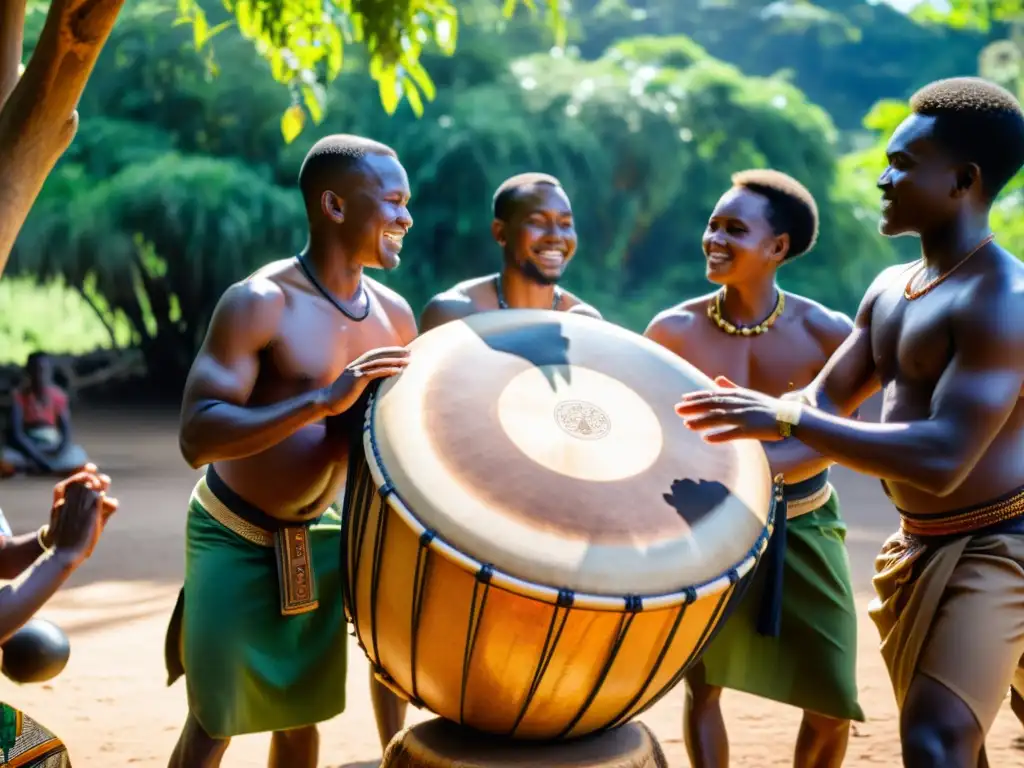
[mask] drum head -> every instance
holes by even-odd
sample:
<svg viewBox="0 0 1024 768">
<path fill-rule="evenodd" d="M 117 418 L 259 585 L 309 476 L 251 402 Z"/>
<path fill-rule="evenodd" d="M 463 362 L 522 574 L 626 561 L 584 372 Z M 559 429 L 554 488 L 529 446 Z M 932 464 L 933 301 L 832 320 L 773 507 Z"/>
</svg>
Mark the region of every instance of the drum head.
<svg viewBox="0 0 1024 768">
<path fill-rule="evenodd" d="M 726 574 L 747 557 L 766 528 L 772 494 L 770 470 L 761 444 L 749 440 L 711 446 L 685 427 L 673 409 L 682 393 L 713 386 L 700 371 L 650 340 L 609 323 L 574 314 L 537 310 L 503 310 L 475 315 L 432 330 L 412 342 L 409 366 L 398 376 L 384 382 L 373 402 L 371 434 L 380 466 L 409 510 L 427 527 L 464 554 L 524 581 L 598 595 L 659 595 L 699 586 Z"/>
</svg>

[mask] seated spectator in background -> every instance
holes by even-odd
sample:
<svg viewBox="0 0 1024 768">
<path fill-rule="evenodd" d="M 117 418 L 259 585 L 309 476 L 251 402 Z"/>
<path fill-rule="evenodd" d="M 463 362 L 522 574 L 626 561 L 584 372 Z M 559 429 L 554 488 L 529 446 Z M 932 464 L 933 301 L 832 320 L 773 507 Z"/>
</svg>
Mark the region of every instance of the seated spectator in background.
<svg viewBox="0 0 1024 768">
<path fill-rule="evenodd" d="M 110 516 L 117 508 L 117 500 L 106 496 L 110 483 L 110 477 L 99 474 L 95 465 L 89 464 L 80 472 L 55 485 L 48 521 L 36 532 L 13 537 L 6 519 L 2 521 L 3 532 L 0 536 L 0 579 L 18 582 L 0 587 L 0 646 L 4 643 L 40 609 L 78 567 L 90 557 Z M 19 579 L 23 573 L 31 568 L 25 579 Z"/>
<path fill-rule="evenodd" d="M 0 476 L 22 473 L 66 476 L 82 469 L 89 462 L 84 449 L 72 442 L 72 437 L 67 394 L 52 381 L 52 367 L 48 356 L 42 352 L 34 352 L 29 358 L 26 367 L 27 381 L 13 393 L 8 428 L 7 444 L 0 449 Z"/>
</svg>

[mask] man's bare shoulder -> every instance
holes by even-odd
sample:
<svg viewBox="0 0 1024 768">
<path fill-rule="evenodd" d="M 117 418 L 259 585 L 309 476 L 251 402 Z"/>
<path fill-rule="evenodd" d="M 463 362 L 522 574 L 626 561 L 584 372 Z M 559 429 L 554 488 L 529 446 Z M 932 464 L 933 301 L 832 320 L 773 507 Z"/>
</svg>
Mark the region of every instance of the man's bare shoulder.
<svg viewBox="0 0 1024 768">
<path fill-rule="evenodd" d="M 855 326 L 851 318 L 842 312 L 830 309 L 815 300 L 796 294 L 786 292 L 786 307 L 803 325 L 813 338 L 821 344 L 824 352 L 829 355 L 839 347 L 853 331 Z"/>
<path fill-rule="evenodd" d="M 957 303 L 954 318 L 962 321 L 978 332 L 1010 339 L 1024 338 L 1024 263 L 1012 255 L 1000 249 L 999 255 L 980 272 L 979 279 L 970 282 Z"/>
<path fill-rule="evenodd" d="M 247 277 L 238 282 L 244 282 L 256 280 L 268 281 L 279 286 L 286 286 L 295 283 L 300 273 L 297 260 L 293 257 L 270 262 L 260 267 Z"/>
<path fill-rule="evenodd" d="M 880 294 L 897 285 L 902 289 L 906 287 L 906 283 L 918 261 L 890 265 L 877 274 L 865 293 L 865 301 L 876 298 Z"/>
<path fill-rule="evenodd" d="M 475 303 L 484 297 L 489 297 L 494 293 L 497 274 L 491 274 L 483 276 L 472 278 L 461 281 L 437 296 L 468 298 Z"/>
<path fill-rule="evenodd" d="M 644 335 L 662 345 L 678 353 L 686 344 L 687 338 L 697 329 L 697 324 L 706 315 L 708 305 L 714 293 L 691 299 L 661 311 L 649 323 Z"/>
<path fill-rule="evenodd" d="M 597 319 L 603 319 L 601 313 L 593 306 L 585 302 L 577 295 L 567 290 L 560 288 L 559 291 L 560 299 L 558 308 L 562 311 L 588 316 Z"/>
<path fill-rule="evenodd" d="M 264 348 L 275 340 L 288 302 L 285 289 L 279 282 L 260 274 L 254 274 L 229 286 L 221 296 L 215 308 L 201 349 L 197 359 L 202 360 L 210 356 L 223 360 L 231 359 L 240 354 L 250 354 Z"/>
<path fill-rule="evenodd" d="M 370 292 L 374 295 L 389 314 L 393 316 L 395 314 L 410 318 L 415 317 L 411 306 L 405 298 L 394 289 L 364 274 L 364 281 Z"/>
<path fill-rule="evenodd" d="M 388 286 L 364 274 L 364 284 L 379 302 L 388 318 L 401 336 L 400 341 L 404 344 L 410 343 L 417 335 L 416 317 L 408 301 L 396 291 Z"/>
<path fill-rule="evenodd" d="M 715 294 L 713 293 L 687 300 L 659 312 L 652 320 L 648 327 L 657 327 L 677 332 L 684 333 L 692 328 L 696 322 L 707 314 L 707 308 Z"/>
<path fill-rule="evenodd" d="M 280 279 L 282 275 L 260 271 L 234 283 L 226 289 L 219 300 L 215 314 L 227 318 L 236 318 L 246 322 L 276 319 L 284 308 L 286 301 L 285 281 Z"/>
<path fill-rule="evenodd" d="M 428 301 L 420 316 L 420 324 L 422 333 L 445 323 L 464 318 L 481 311 L 478 306 L 478 295 L 487 278 L 479 278 L 461 282 L 450 288 L 437 294 Z"/>
</svg>

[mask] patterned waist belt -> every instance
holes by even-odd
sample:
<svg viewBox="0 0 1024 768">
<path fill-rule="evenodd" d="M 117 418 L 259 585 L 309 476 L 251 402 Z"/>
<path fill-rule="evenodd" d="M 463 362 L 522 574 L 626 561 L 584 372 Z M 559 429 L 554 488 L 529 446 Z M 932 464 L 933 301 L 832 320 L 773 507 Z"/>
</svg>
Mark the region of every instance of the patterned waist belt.
<svg viewBox="0 0 1024 768">
<path fill-rule="evenodd" d="M 275 548 L 282 615 L 291 615 L 310 612 L 318 607 L 315 579 L 309 541 L 309 527 L 318 519 L 319 515 L 304 521 L 287 522 L 274 518 L 243 499 L 231 489 L 210 465 L 205 476 L 197 483 L 192 496 L 214 520 L 246 541 L 258 546 Z"/>
<path fill-rule="evenodd" d="M 966 508 L 937 514 L 916 514 L 897 508 L 901 518 L 901 529 L 904 534 L 926 538 L 956 536 L 979 533 L 1024 532 L 1024 485 L 996 499 Z"/>
<path fill-rule="evenodd" d="M 786 517 L 790 520 L 813 511 L 819 508 L 829 501 L 835 489 L 831 484 L 826 482 L 824 486 L 806 496 L 793 499 L 785 498 Z"/>
</svg>

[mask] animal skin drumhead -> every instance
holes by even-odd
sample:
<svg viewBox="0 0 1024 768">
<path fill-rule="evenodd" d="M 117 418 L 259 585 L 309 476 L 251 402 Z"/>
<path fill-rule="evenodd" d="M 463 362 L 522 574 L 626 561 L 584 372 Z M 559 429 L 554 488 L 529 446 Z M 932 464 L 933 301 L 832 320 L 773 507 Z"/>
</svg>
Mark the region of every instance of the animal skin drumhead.
<svg viewBox="0 0 1024 768">
<path fill-rule="evenodd" d="M 682 393 L 714 386 L 704 374 L 653 342 L 612 324 L 579 315 L 538 310 L 504 310 L 476 315 L 432 329 L 410 344 L 410 365 L 398 376 L 384 382 L 373 401 L 371 434 L 381 466 L 403 504 L 424 524 L 461 553 L 524 581 L 598 595 L 660 595 L 716 580 L 749 555 L 767 525 L 772 496 L 771 475 L 763 449 L 755 440 L 711 445 L 686 428 L 673 409 Z"/>
</svg>

